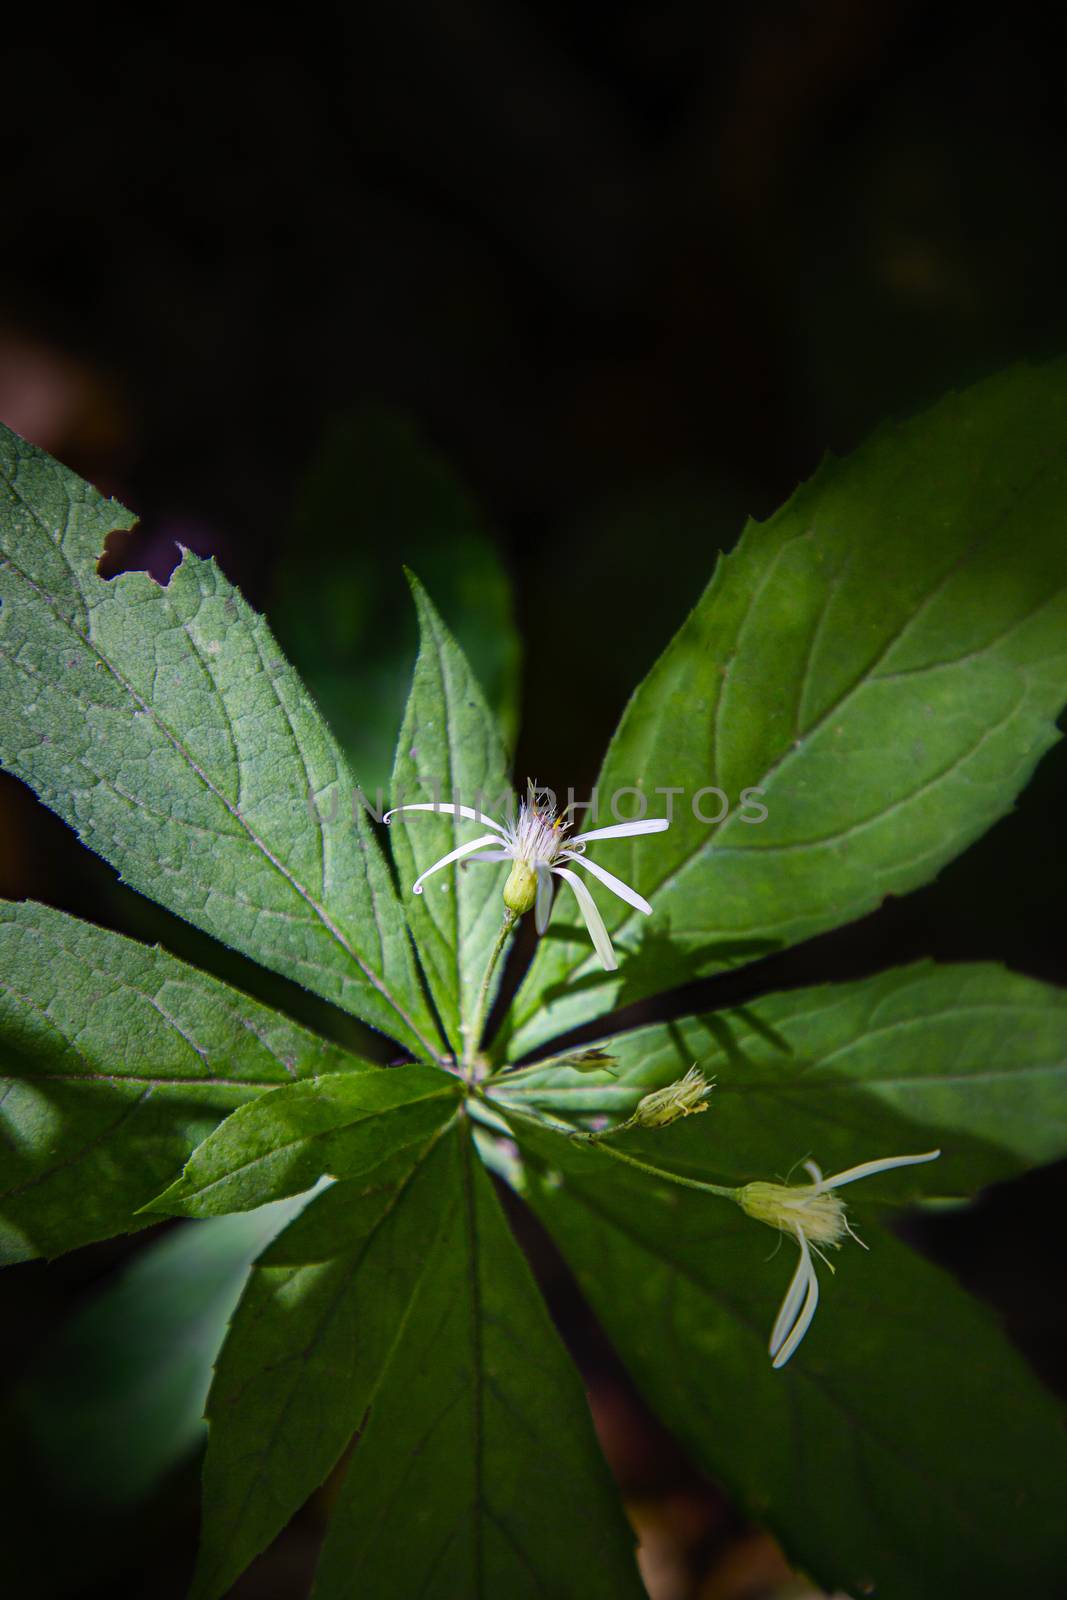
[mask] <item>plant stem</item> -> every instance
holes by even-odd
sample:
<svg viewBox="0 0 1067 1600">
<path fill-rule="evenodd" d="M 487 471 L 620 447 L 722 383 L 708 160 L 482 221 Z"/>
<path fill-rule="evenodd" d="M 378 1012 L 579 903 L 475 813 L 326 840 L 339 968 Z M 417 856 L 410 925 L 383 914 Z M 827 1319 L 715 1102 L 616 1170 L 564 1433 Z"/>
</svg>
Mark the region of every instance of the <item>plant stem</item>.
<svg viewBox="0 0 1067 1600">
<path fill-rule="evenodd" d="M 572 1140 L 579 1140 L 585 1137 L 579 1130 L 548 1113 L 523 1110 L 516 1107 L 509 1101 L 501 1099 L 486 1093 L 483 1085 L 478 1091 L 480 1097 L 501 1116 L 505 1118 L 510 1115 L 520 1119 L 532 1122 L 551 1131 L 559 1133 Z"/>
<path fill-rule="evenodd" d="M 489 956 L 472 1018 L 467 1030 L 466 1047 L 466 1063 L 468 1067 L 472 1065 L 479 1046 L 485 1025 L 492 978 L 509 936 L 518 918 L 510 909 L 506 909 L 502 924 Z"/>
<path fill-rule="evenodd" d="M 576 1137 L 600 1149 L 612 1158 L 658 1178 L 667 1180 L 678 1185 L 735 1200 L 739 1191 L 733 1187 L 721 1186 L 685 1177 L 642 1161 L 614 1147 L 602 1143 L 599 1135 L 585 1135 L 577 1134 Z"/>
<path fill-rule="evenodd" d="M 508 1102 L 486 1098 L 490 1104 L 496 1104 L 505 1116 L 509 1114 L 521 1119 L 534 1122 L 553 1131 L 563 1133 L 574 1142 L 589 1145 L 614 1159 L 657 1178 L 685 1187 L 736 1201 L 740 1191 L 734 1187 L 717 1185 L 694 1179 L 654 1166 L 602 1142 L 604 1134 L 578 1130 L 559 1120 L 542 1114 L 519 1110 Z M 622 1130 L 618 1128 L 604 1131 L 611 1134 Z"/>
</svg>

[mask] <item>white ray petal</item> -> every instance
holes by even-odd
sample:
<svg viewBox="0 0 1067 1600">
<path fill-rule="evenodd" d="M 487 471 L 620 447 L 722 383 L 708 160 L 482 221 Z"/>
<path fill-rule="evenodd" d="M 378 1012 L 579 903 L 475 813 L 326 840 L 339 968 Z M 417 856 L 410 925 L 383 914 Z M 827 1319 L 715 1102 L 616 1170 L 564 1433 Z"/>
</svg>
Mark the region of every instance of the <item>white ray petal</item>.
<svg viewBox="0 0 1067 1600">
<path fill-rule="evenodd" d="M 652 907 L 642 896 L 620 879 L 595 863 L 576 853 L 565 852 L 563 858 L 583 867 L 626 903 L 649 916 L 652 912 Z"/>
<path fill-rule="evenodd" d="M 798 1257 L 796 1269 L 784 1297 L 769 1340 L 769 1352 L 772 1357 L 776 1355 L 786 1336 L 795 1322 L 807 1284 L 810 1268 L 810 1257 L 806 1263 L 803 1251 Z"/>
<path fill-rule="evenodd" d="M 484 835 L 447 853 L 418 877 L 413 886 L 413 893 L 421 894 L 423 884 L 427 878 L 453 862 L 462 858 L 483 847 L 497 842 L 494 835 Z"/>
<path fill-rule="evenodd" d="M 629 837 L 665 831 L 671 825 L 667 819 L 650 819 L 625 822 L 600 828 L 574 836 L 569 842 L 573 844 L 603 839 Z"/>
<path fill-rule="evenodd" d="M 829 1190 L 894 1168 L 928 1162 L 939 1157 L 940 1149 L 924 1153 L 883 1158 L 860 1164 L 823 1180 L 814 1186 L 821 1190 Z"/>
<path fill-rule="evenodd" d="M 564 867 L 556 866 L 553 870 L 555 874 L 566 880 L 572 888 L 582 913 L 595 949 L 606 971 L 617 970 L 617 962 L 611 941 L 599 911 L 586 885 L 571 871 Z"/>
<path fill-rule="evenodd" d="M 812 1179 L 813 1183 L 817 1185 L 823 1183 L 823 1175 L 821 1170 L 815 1161 L 810 1159 L 804 1161 L 802 1164 L 804 1168 L 809 1174 Z"/>
<path fill-rule="evenodd" d="M 512 859 L 511 851 L 505 849 L 494 849 L 474 854 L 468 858 L 468 862 L 481 863 L 496 863 Z M 494 839 L 494 843 L 500 842 Z"/>
<path fill-rule="evenodd" d="M 547 928 L 551 912 L 553 889 L 550 871 L 546 864 L 538 864 L 536 869 L 537 888 L 535 906 L 535 926 L 538 935 L 542 935 Z"/>
<path fill-rule="evenodd" d="M 809 1328 L 817 1308 L 819 1295 L 818 1278 L 808 1250 L 807 1242 L 798 1230 L 798 1240 L 807 1270 L 807 1292 L 801 1311 L 789 1334 L 773 1359 L 773 1368 L 778 1369 L 786 1364 L 799 1346 Z"/>
<path fill-rule="evenodd" d="M 393 808 L 384 814 L 383 820 L 387 825 L 395 815 L 401 812 L 433 812 L 452 815 L 477 822 L 494 830 L 497 834 L 506 835 L 506 830 L 503 825 L 468 806 L 450 803 L 412 803 Z"/>
</svg>

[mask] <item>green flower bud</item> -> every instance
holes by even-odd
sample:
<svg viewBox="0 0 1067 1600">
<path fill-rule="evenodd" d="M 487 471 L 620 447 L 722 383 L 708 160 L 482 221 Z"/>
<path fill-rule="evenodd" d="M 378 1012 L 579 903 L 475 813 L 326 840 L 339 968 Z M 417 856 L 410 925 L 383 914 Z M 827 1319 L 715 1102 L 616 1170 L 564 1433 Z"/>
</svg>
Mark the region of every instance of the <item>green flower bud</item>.
<svg viewBox="0 0 1067 1600">
<path fill-rule="evenodd" d="M 503 890 L 504 903 L 508 909 L 518 915 L 522 915 L 530 911 L 535 905 L 537 890 L 537 878 L 535 870 L 524 861 L 517 860 L 513 866 Z"/>
<path fill-rule="evenodd" d="M 704 1112 L 707 1108 L 706 1096 L 710 1093 L 712 1085 L 708 1083 L 701 1071 L 694 1065 L 683 1077 L 665 1088 L 647 1094 L 640 1101 L 628 1125 L 649 1128 L 661 1128 L 687 1116 Z"/>
<path fill-rule="evenodd" d="M 589 1073 L 599 1069 L 616 1078 L 619 1074 L 616 1068 L 618 1057 L 605 1053 L 600 1047 L 591 1047 L 558 1058 L 553 1064 L 583 1073 Z"/>
</svg>

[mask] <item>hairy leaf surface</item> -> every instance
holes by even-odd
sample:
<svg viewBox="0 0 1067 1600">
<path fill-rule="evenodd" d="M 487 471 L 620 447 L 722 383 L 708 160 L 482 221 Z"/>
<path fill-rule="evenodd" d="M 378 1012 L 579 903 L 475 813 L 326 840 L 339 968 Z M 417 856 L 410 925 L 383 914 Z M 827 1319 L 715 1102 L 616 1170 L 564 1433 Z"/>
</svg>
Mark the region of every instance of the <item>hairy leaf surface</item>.
<svg viewBox="0 0 1067 1600">
<path fill-rule="evenodd" d="M 361 1424 L 401 1325 L 411 1313 L 455 1175 L 451 1141 L 436 1139 L 398 1153 L 369 1179 L 334 1183 L 317 1196 L 255 1264 L 220 1355 L 208 1401 L 209 1439 L 205 1463 L 201 1545 L 191 1600 L 214 1600 L 225 1593 L 251 1559 L 265 1548 L 331 1470 Z"/>
<path fill-rule="evenodd" d="M 623 789 L 637 790 L 652 815 L 675 814 L 667 835 L 597 846 L 598 859 L 653 901 L 650 921 L 608 896 L 599 896 L 621 960 L 617 974 L 601 973 L 568 908 L 562 906 L 517 1002 L 516 1053 L 607 1010 L 839 926 L 926 882 L 1006 812 L 1057 734 L 1053 722 L 1067 695 L 1067 363 L 1012 371 L 945 400 L 915 421 L 883 429 L 848 460 L 828 462 L 768 523 L 748 525 L 736 550 L 720 561 L 705 595 L 629 704 L 598 779 L 602 807 Z"/>
<path fill-rule="evenodd" d="M 459 1151 L 459 1194 L 439 1237 L 413 1316 L 407 1321 L 352 1456 L 324 1549 L 314 1600 L 352 1600 L 363 1595 L 434 1600 L 531 1600 L 548 1595 L 564 1600 L 622 1600 L 643 1595 L 633 1558 L 633 1541 L 594 1438 L 581 1385 L 553 1329 L 527 1265 L 513 1240 L 480 1162 L 464 1138 Z"/>
<path fill-rule="evenodd" d="M 405 1147 L 424 1143 L 434 1131 L 456 1111 L 461 1090 L 457 1080 L 435 1068 L 416 1065 L 361 1074 L 333 1073 L 282 1086 L 234 1112 L 193 1152 L 180 1179 L 152 1202 L 150 1210 L 193 1217 L 206 1217 L 257 1207 L 307 1190 L 323 1176 L 352 1179 L 374 1168 Z"/>
<path fill-rule="evenodd" d="M 146 1224 L 135 1215 L 179 1170 L 190 1153 L 232 1109 L 268 1090 L 320 1072 L 374 1072 L 373 1068 L 209 976 L 166 954 L 40 905 L 0 902 L 0 1259 L 7 1262 L 54 1254 Z"/>
<path fill-rule="evenodd" d="M 323 1596 L 357 1593 L 404 1600 L 417 1593 L 467 1600 L 502 1595 L 640 1596 L 625 1529 L 595 1445 L 579 1382 L 569 1365 L 461 1125 L 456 1124 L 420 1150 L 400 1151 L 365 1181 L 341 1181 L 316 1198 L 257 1263 L 221 1357 L 209 1403 L 211 1427 L 205 1474 L 205 1532 L 193 1600 L 216 1600 L 322 1481 L 356 1434 L 355 1446 L 328 1536 L 317 1593 Z"/>
<path fill-rule="evenodd" d="M 501 896 L 503 868 L 486 863 L 457 862 L 431 877 L 417 896 L 411 887 L 417 877 L 450 851 L 485 835 L 489 831 L 472 821 L 428 812 L 394 816 L 390 827 L 405 908 L 437 1007 L 456 1055 L 463 1057 L 478 1046 L 469 1032 L 486 963 L 505 911 Z M 465 658 L 416 578 L 411 581 L 419 618 L 420 649 L 396 755 L 391 804 L 451 801 L 480 809 L 499 819 L 511 800 L 506 758 L 495 720 Z"/>
<path fill-rule="evenodd" d="M 103 581 L 95 570 L 108 532 L 131 525 L 131 514 L 6 429 L 0 431 L 0 757 L 132 886 L 235 948 L 308 987 L 395 1037 L 423 1059 L 436 1051 L 434 1031 L 387 868 L 337 745 L 267 628 L 215 566 L 187 552 L 166 587 L 138 572 Z"/>
</svg>

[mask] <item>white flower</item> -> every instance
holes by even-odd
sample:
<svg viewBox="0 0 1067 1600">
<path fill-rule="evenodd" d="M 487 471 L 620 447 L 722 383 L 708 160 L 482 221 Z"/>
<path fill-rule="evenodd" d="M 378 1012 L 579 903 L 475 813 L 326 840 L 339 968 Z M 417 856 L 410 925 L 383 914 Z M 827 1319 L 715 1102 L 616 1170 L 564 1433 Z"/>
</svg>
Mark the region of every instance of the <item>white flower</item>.
<svg viewBox="0 0 1067 1600">
<path fill-rule="evenodd" d="M 479 823 L 492 831 L 448 852 L 418 877 L 412 891 L 419 895 L 427 878 L 444 867 L 463 858 L 494 863 L 509 860 L 514 864 L 504 889 L 505 905 L 518 916 L 534 908 L 538 935 L 546 931 L 552 906 L 552 875 L 567 882 L 575 896 L 598 956 L 606 970 L 616 970 L 617 960 L 606 927 L 587 886 L 565 863 L 581 866 L 627 904 L 647 915 L 653 908 L 640 894 L 602 867 L 584 857 L 586 844 L 598 840 L 622 838 L 661 832 L 670 827 L 667 819 L 637 820 L 610 825 L 572 836 L 569 823 L 546 800 L 545 792 L 531 785 L 516 819 L 499 823 L 471 807 L 450 803 L 421 803 L 398 806 L 385 815 L 386 824 L 399 812 L 422 811 L 444 813 Z"/>
<path fill-rule="evenodd" d="M 813 1161 L 803 1163 L 813 1180 L 810 1185 L 797 1186 L 758 1182 L 749 1184 L 735 1192 L 738 1202 L 749 1216 L 796 1237 L 800 1250 L 800 1259 L 781 1306 L 770 1337 L 769 1348 L 775 1369 L 784 1366 L 795 1352 L 811 1324 L 818 1303 L 819 1287 L 812 1255 L 813 1250 L 833 1272 L 834 1268 L 820 1247 L 839 1248 L 846 1235 L 863 1244 L 848 1223 L 844 1203 L 832 1191 L 848 1183 L 899 1167 L 931 1161 L 940 1155 L 939 1149 L 927 1153 L 886 1158 L 862 1163 L 826 1179 Z"/>
</svg>

